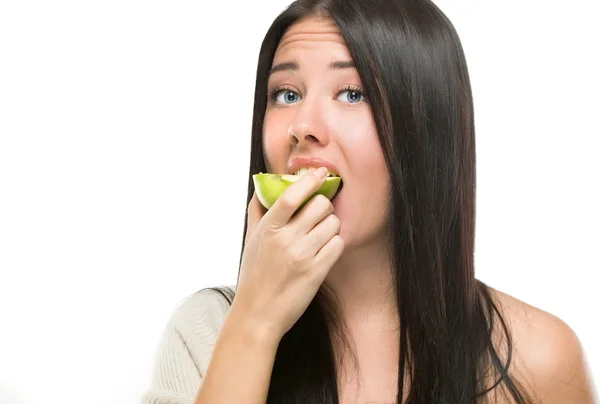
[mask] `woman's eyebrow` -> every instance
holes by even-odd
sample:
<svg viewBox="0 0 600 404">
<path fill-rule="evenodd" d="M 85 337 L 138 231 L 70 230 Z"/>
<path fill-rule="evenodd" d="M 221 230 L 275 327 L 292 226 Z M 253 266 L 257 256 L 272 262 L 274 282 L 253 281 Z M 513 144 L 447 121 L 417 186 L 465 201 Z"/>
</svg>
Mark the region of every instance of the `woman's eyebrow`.
<svg viewBox="0 0 600 404">
<path fill-rule="evenodd" d="M 294 62 L 288 62 L 279 64 L 271 68 L 268 75 L 270 76 L 276 72 L 287 71 L 298 71 L 299 67 L 297 62 L 293 61 Z M 335 70 L 340 70 L 344 69 L 355 68 L 354 62 L 350 60 L 351 61 L 335 61 L 329 64 L 329 68 Z"/>
</svg>

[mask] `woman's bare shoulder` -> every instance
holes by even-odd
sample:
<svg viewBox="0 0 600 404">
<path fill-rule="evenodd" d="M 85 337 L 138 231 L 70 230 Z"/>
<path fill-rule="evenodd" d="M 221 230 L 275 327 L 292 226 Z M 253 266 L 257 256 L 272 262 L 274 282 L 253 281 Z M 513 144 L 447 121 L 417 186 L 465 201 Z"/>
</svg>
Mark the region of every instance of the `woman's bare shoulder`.
<svg viewBox="0 0 600 404">
<path fill-rule="evenodd" d="M 510 331 L 513 344 L 512 373 L 526 385 L 533 389 L 534 394 L 538 396 L 544 404 L 557 403 L 594 403 L 591 379 L 580 340 L 572 328 L 559 317 L 525 302 L 513 296 L 490 287 L 489 289 L 498 306 Z"/>
</svg>

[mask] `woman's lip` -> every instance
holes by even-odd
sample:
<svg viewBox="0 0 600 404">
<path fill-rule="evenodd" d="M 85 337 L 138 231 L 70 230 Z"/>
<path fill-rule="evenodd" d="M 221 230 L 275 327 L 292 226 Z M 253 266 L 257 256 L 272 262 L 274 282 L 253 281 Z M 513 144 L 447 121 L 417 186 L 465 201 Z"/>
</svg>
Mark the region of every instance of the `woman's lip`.
<svg viewBox="0 0 600 404">
<path fill-rule="evenodd" d="M 317 157 L 297 157 L 289 161 L 288 168 L 288 174 L 295 174 L 299 169 L 313 167 L 317 168 L 321 167 L 325 167 L 329 170 L 334 172 L 339 175 L 341 175 L 334 164 L 330 162 Z"/>
</svg>

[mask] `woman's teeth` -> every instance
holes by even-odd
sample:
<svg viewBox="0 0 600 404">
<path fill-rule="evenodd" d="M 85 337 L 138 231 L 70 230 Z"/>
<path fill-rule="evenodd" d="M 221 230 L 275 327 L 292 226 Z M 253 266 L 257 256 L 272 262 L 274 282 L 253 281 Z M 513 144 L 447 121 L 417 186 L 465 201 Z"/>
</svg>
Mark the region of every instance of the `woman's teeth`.
<svg viewBox="0 0 600 404">
<path fill-rule="evenodd" d="M 302 168 L 296 171 L 295 174 L 296 175 L 305 175 L 317 169 L 313 167 L 308 167 L 310 168 Z M 335 177 L 339 176 L 334 172 L 328 169 L 327 176 L 331 177 Z"/>
</svg>

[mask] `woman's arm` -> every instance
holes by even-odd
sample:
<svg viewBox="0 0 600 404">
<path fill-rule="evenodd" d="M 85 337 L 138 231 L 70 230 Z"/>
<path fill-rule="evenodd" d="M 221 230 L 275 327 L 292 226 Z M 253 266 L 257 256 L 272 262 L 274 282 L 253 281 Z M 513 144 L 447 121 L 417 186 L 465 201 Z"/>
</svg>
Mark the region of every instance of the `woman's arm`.
<svg viewBox="0 0 600 404">
<path fill-rule="evenodd" d="M 211 359 L 196 398 L 193 404 L 262 404 L 266 403 L 275 357 L 280 340 L 275 334 L 265 330 L 258 330 L 251 324 L 246 323 L 243 318 L 239 318 L 232 308 L 224 323 L 215 346 Z"/>
</svg>

